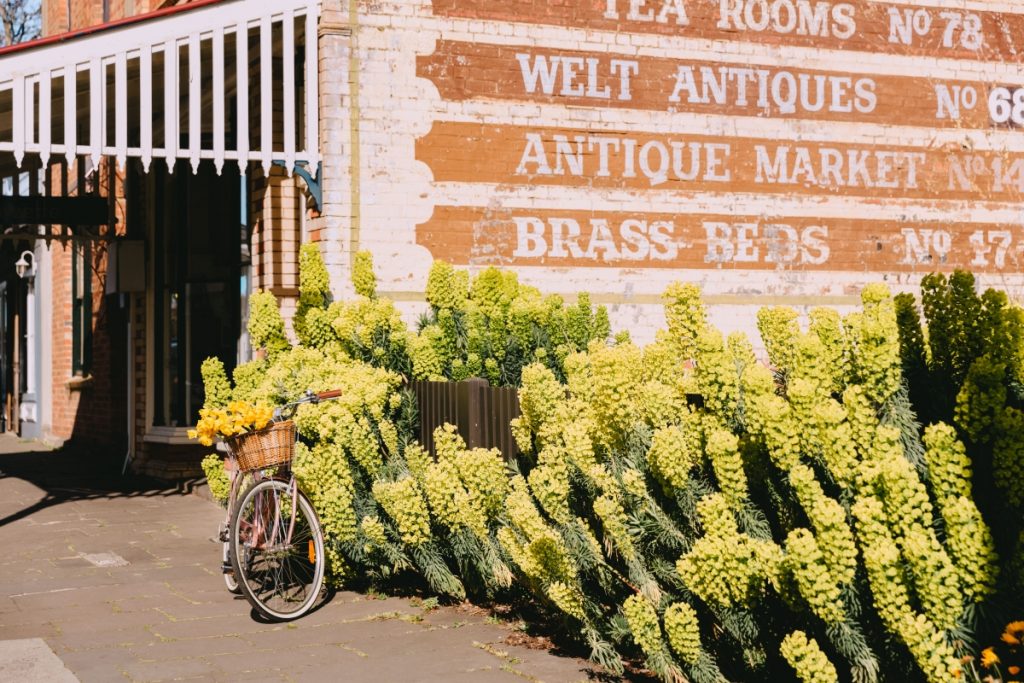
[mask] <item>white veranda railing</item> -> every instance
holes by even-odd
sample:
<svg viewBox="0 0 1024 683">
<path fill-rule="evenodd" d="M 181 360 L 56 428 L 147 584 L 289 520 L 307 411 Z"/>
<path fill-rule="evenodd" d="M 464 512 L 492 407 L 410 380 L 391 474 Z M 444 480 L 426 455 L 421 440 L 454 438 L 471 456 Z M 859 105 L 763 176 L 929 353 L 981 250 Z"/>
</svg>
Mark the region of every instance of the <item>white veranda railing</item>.
<svg viewBox="0 0 1024 683">
<path fill-rule="evenodd" d="M 20 168 L 27 156 L 36 155 L 44 168 L 52 157 L 64 156 L 70 163 L 81 155 L 98 165 L 102 156 L 113 156 L 122 167 L 128 158 L 139 158 L 147 171 L 153 159 L 164 159 L 171 169 L 178 160 L 188 160 L 196 170 L 201 160 L 211 159 L 219 173 L 226 161 L 237 162 L 242 170 L 251 161 L 261 163 L 266 173 L 274 161 L 282 162 L 289 171 L 301 160 L 315 176 L 319 158 L 317 24 L 320 10 L 317 0 L 228 0 L 52 43 L 0 54 L 0 156 L 9 153 Z"/>
</svg>

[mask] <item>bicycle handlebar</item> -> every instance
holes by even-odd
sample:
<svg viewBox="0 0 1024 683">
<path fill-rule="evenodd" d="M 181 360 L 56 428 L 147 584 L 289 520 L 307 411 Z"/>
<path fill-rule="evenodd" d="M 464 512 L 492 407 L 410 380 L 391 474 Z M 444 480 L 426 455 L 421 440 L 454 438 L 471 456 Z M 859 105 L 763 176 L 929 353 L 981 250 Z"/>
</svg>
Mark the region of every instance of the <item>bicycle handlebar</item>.
<svg viewBox="0 0 1024 683">
<path fill-rule="evenodd" d="M 290 419 L 300 405 L 308 403 L 315 404 L 323 400 L 329 400 L 341 397 L 343 394 L 342 390 L 337 389 L 318 393 L 308 390 L 298 399 L 280 406 L 274 410 L 274 421 L 279 421 L 285 419 Z"/>
</svg>

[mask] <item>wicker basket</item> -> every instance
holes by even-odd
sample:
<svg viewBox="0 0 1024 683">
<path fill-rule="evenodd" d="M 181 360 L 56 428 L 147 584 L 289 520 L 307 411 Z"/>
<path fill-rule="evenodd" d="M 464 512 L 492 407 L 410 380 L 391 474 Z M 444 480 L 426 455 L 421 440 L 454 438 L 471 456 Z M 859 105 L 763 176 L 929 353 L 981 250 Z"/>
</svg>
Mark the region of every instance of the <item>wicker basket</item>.
<svg viewBox="0 0 1024 683">
<path fill-rule="evenodd" d="M 240 470 L 248 471 L 289 464 L 293 457 L 295 440 L 295 423 L 290 421 L 276 423 L 262 430 L 246 433 L 226 440 L 229 449 L 237 459 Z"/>
</svg>

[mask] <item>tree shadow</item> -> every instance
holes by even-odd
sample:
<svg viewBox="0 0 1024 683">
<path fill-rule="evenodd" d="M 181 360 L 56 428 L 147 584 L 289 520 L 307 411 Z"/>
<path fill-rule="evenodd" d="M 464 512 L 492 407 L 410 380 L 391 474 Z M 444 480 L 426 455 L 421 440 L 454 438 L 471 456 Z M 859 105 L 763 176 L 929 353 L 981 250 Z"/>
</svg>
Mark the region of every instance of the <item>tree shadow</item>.
<svg viewBox="0 0 1024 683">
<path fill-rule="evenodd" d="M 87 450 L 73 446 L 51 451 L 31 450 L 27 444 L 20 444 L 9 436 L 0 436 L 0 488 L 7 479 L 18 479 L 29 483 L 44 491 L 43 496 L 35 503 L 0 518 L 0 527 L 20 520 L 46 509 L 70 502 L 86 500 L 145 497 L 174 496 L 190 493 L 204 480 L 194 479 L 172 483 L 128 473 L 122 474 L 123 456 L 104 449 Z"/>
</svg>

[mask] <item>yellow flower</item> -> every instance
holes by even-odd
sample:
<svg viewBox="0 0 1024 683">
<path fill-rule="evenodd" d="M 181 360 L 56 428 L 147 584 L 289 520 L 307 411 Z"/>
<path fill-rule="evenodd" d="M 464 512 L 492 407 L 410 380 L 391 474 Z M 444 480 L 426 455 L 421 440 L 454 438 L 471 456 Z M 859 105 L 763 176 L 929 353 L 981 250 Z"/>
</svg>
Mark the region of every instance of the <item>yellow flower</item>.
<svg viewBox="0 0 1024 683">
<path fill-rule="evenodd" d="M 234 401 L 229 403 L 226 409 L 201 409 L 199 413 L 200 419 L 195 429 L 189 431 L 189 438 L 198 439 L 205 445 L 211 445 L 214 438 L 218 437 L 230 437 L 265 428 L 273 418 L 273 408 L 262 404 L 253 405 L 243 401 Z"/>
<path fill-rule="evenodd" d="M 995 664 L 999 663 L 1000 661 L 993 648 L 990 647 L 983 650 L 981 654 L 981 663 L 984 668 L 990 668 Z"/>
</svg>

